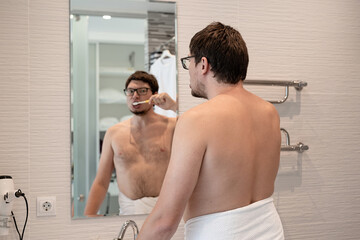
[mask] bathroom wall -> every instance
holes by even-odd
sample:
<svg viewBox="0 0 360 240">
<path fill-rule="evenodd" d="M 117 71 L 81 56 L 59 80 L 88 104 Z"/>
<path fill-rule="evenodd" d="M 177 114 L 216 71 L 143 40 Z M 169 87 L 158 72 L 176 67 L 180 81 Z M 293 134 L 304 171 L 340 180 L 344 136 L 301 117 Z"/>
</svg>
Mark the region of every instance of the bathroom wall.
<svg viewBox="0 0 360 240">
<path fill-rule="evenodd" d="M 282 153 L 279 177 L 274 199 L 284 224 L 286 239 L 357 239 L 360 234 L 360 173 L 359 149 L 360 139 L 360 81 L 360 2 L 356 0 L 313 1 L 309 0 L 293 1 L 273 0 L 269 1 L 231 0 L 197 1 L 183 0 L 178 2 L 178 44 L 179 58 L 188 54 L 188 43 L 192 35 L 212 21 L 221 21 L 239 29 L 248 45 L 250 56 L 249 79 L 280 80 L 302 80 L 309 84 L 300 92 L 291 88 L 289 100 L 284 105 L 276 105 L 281 117 L 281 126 L 290 132 L 292 145 L 300 141 L 308 145 L 310 149 L 302 154 L 291 152 Z M 141 226 L 144 216 L 72 220 L 70 216 L 70 124 L 69 39 L 68 0 L 16 0 L 1 0 L 0 7 L 0 173 L 14 176 L 15 188 L 20 188 L 25 192 L 29 202 L 30 214 L 24 239 L 113 239 L 126 219 L 135 219 Z M 179 104 L 181 113 L 203 101 L 191 98 L 188 86 L 188 73 L 179 65 Z M 36 217 L 36 199 L 40 196 L 56 196 L 57 202 L 56 217 Z M 21 230 L 25 218 L 25 204 L 21 198 L 14 203 L 14 211 Z M 269 91 L 266 87 L 250 88 L 262 95 Z M 182 239 L 183 224 L 172 239 Z M 18 239 L 13 227 L 10 235 L 0 239 Z M 273 90 L 283 92 L 282 88 Z"/>
</svg>

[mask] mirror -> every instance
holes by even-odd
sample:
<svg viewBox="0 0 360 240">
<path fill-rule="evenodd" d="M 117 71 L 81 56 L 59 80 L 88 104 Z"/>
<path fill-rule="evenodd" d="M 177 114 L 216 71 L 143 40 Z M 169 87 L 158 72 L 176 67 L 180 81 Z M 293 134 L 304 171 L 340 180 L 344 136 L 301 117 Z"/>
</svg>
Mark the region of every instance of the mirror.
<svg viewBox="0 0 360 240">
<path fill-rule="evenodd" d="M 70 0 L 71 82 L 71 146 L 72 158 L 71 163 L 72 175 L 72 218 L 82 218 L 90 189 L 96 175 L 101 154 L 101 147 L 107 128 L 119 122 L 124 121 L 132 117 L 127 105 L 127 99 L 123 92 L 127 78 L 137 70 L 153 73 L 159 82 L 159 93 L 166 92 L 175 100 L 177 99 L 177 72 L 175 63 L 169 79 L 162 79 L 163 71 L 168 71 L 165 67 L 155 65 L 159 60 L 164 57 L 164 53 L 169 53 L 174 62 L 176 58 L 176 6 L 174 2 L 160 2 L 144 0 L 107 0 Z M 112 174 L 107 194 L 97 214 L 104 216 L 119 214 L 119 193 L 115 173 Z M 156 112 L 171 117 L 175 117 L 177 113 L 157 109 Z"/>
</svg>

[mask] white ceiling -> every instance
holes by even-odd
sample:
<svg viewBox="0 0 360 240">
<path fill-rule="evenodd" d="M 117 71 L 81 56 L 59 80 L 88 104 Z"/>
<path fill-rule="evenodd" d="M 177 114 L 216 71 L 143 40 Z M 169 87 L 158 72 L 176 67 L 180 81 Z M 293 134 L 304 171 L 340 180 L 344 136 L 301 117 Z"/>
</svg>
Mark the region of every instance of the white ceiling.
<svg viewBox="0 0 360 240">
<path fill-rule="evenodd" d="M 83 15 L 80 17 L 88 16 L 88 35 L 89 41 L 107 41 L 140 43 L 144 43 L 145 39 L 146 24 L 146 17 L 148 11 L 175 13 L 175 2 L 156 2 L 145 0 L 70 0 L 70 13 L 77 15 Z M 109 15 L 113 16 L 110 20 L 106 20 L 101 17 L 104 15 Z"/>
<path fill-rule="evenodd" d="M 88 23 L 88 34 L 89 41 L 115 42 L 129 43 L 138 44 L 144 44 L 145 40 L 146 23 L 146 19 L 140 18 L 142 19 L 130 18 L 124 18 L 114 17 L 109 20 L 105 20 L 99 16 L 90 16 Z"/>
</svg>

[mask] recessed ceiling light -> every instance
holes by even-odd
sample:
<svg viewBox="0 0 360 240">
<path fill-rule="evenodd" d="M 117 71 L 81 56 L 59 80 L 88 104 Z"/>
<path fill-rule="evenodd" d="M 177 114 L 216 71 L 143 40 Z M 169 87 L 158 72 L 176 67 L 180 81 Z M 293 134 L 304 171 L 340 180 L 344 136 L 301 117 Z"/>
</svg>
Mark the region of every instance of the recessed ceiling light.
<svg viewBox="0 0 360 240">
<path fill-rule="evenodd" d="M 111 19 L 111 16 L 109 15 L 103 15 L 103 19 L 107 20 Z"/>
</svg>

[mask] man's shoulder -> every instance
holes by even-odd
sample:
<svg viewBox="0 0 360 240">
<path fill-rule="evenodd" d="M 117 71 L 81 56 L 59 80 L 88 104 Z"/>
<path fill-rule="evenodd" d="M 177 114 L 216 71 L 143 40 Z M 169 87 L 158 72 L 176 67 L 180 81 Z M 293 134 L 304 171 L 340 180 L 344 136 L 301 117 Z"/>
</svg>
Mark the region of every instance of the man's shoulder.
<svg viewBox="0 0 360 240">
<path fill-rule="evenodd" d="M 169 116 L 168 121 L 171 126 L 175 126 L 176 125 L 177 117 L 176 118 L 174 117 L 170 117 Z"/>
<path fill-rule="evenodd" d="M 124 133 L 129 129 L 130 125 L 130 119 L 123 121 L 118 123 L 114 125 L 107 129 L 106 133 L 112 135 L 119 133 Z"/>
<path fill-rule="evenodd" d="M 167 124 L 174 125 L 176 122 L 177 118 L 173 117 L 168 117 L 163 115 L 157 114 L 157 118 L 156 122 L 161 122 L 165 124 Z"/>
<path fill-rule="evenodd" d="M 212 113 L 210 110 L 211 109 L 209 104 L 208 101 L 206 102 L 191 108 L 190 109 L 186 111 L 178 117 L 178 121 L 181 122 L 187 122 L 191 123 L 191 121 L 194 125 L 194 127 L 196 123 L 202 122 L 202 119 L 208 119 L 209 117 Z"/>
<path fill-rule="evenodd" d="M 215 103 L 211 100 L 209 100 L 191 108 L 185 112 L 185 115 L 189 116 L 187 117 L 192 117 L 199 118 L 199 117 L 211 115 L 213 112 Z"/>
</svg>

